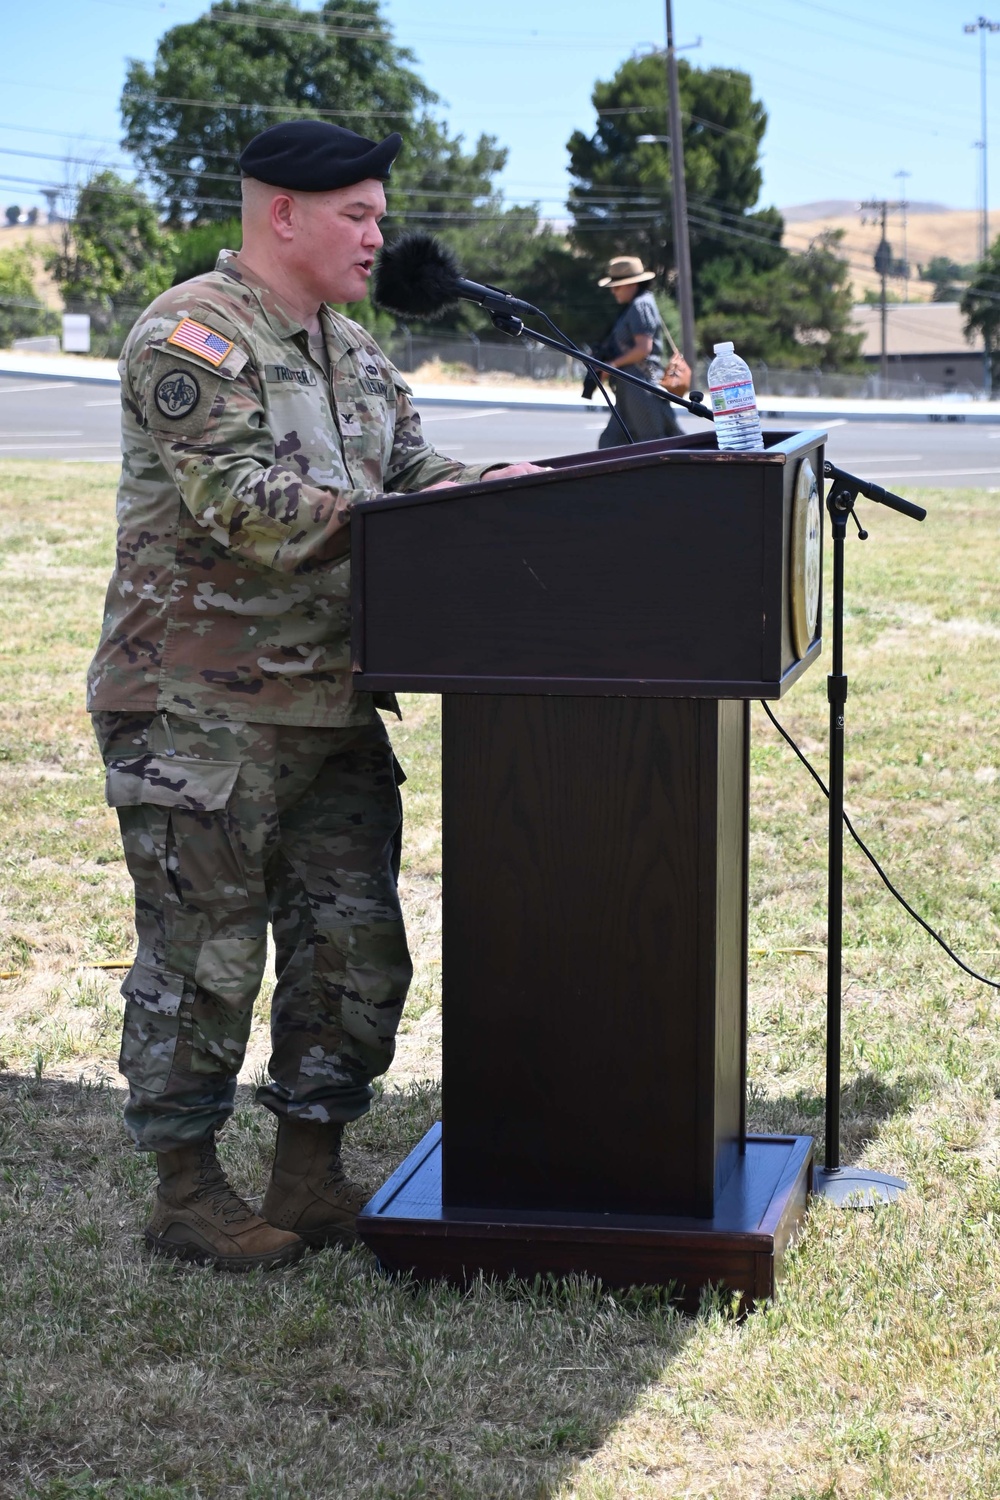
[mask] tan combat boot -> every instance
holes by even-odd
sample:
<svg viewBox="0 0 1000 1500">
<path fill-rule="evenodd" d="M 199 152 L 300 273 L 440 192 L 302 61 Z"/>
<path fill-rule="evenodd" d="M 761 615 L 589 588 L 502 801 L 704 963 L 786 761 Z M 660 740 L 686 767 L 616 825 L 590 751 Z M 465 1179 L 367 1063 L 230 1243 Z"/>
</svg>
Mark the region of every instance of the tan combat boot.
<svg viewBox="0 0 1000 1500">
<path fill-rule="evenodd" d="M 276 1229 L 255 1213 L 232 1189 L 216 1157 L 214 1135 L 199 1143 L 157 1154 L 158 1184 L 155 1209 L 145 1231 L 146 1242 L 155 1252 L 234 1271 L 277 1268 L 298 1259 L 307 1247 L 298 1236 Z"/>
<path fill-rule="evenodd" d="M 356 1218 L 369 1195 L 363 1188 L 347 1179 L 341 1160 L 342 1123 L 302 1123 L 279 1119 L 274 1166 L 262 1210 L 269 1223 L 294 1232 L 310 1245 L 349 1244 L 357 1240 Z"/>
</svg>

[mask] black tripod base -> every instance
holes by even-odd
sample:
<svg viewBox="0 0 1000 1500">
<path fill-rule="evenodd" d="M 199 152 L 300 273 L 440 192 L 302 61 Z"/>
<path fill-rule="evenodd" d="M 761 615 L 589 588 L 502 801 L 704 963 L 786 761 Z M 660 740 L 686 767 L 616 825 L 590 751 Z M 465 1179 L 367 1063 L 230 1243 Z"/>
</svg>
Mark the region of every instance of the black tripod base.
<svg viewBox="0 0 1000 1500">
<path fill-rule="evenodd" d="M 845 1167 L 833 1169 L 818 1166 L 814 1169 L 813 1194 L 829 1199 L 836 1207 L 864 1209 L 895 1201 L 908 1187 L 903 1179 L 887 1174 L 853 1167 Z"/>
</svg>

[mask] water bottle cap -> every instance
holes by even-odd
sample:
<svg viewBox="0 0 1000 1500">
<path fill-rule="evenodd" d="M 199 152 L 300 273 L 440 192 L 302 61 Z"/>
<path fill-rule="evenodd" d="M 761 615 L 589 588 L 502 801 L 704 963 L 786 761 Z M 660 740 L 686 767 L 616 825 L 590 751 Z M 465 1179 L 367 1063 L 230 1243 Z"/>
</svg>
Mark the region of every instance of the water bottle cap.
<svg viewBox="0 0 1000 1500">
<path fill-rule="evenodd" d="M 734 352 L 734 344 L 731 342 L 722 342 L 714 344 L 713 349 L 716 355 Z"/>
</svg>

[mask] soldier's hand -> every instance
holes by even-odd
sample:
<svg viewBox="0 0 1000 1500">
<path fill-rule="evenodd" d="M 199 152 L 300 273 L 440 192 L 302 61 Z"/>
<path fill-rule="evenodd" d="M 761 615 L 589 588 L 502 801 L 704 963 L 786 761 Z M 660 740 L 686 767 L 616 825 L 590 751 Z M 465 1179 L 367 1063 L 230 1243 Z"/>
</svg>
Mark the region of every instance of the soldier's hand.
<svg viewBox="0 0 1000 1500">
<path fill-rule="evenodd" d="M 522 462 L 506 466 L 492 469 L 483 474 L 483 480 L 496 480 L 512 478 L 524 475 L 551 471 L 548 466 L 541 466 L 528 462 Z"/>
</svg>

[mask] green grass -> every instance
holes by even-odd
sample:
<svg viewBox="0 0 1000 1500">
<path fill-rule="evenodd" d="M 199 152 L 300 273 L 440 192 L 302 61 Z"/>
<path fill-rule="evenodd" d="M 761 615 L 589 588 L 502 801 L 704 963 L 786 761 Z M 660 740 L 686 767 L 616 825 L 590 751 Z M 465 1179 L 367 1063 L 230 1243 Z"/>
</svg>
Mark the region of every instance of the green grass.
<svg viewBox="0 0 1000 1500">
<path fill-rule="evenodd" d="M 129 890 L 82 701 L 82 676 L 98 628 L 113 539 L 113 471 L 25 463 L 0 465 L 0 971 L 16 976 L 0 982 L 0 1496 L 140 1500 L 461 1497 L 635 1500 L 845 1500 L 849 1497 L 983 1499 L 1000 1495 L 1000 1397 L 1000 1013 L 996 993 L 962 975 L 896 905 L 859 854 L 848 844 L 844 1025 L 844 1140 L 847 1157 L 906 1176 L 912 1189 L 893 1209 L 845 1214 L 815 1202 L 775 1303 L 736 1323 L 724 1299 L 708 1297 L 698 1319 L 683 1319 L 654 1291 L 611 1297 L 589 1284 L 424 1289 L 379 1278 L 366 1252 L 324 1251 L 285 1273 L 234 1278 L 147 1261 L 136 1244 L 150 1196 L 151 1167 L 124 1144 L 116 1073 L 120 977 L 87 966 L 131 952 Z M 923 527 L 866 506 L 869 543 L 848 542 L 848 804 L 859 828 L 909 898 L 977 968 L 1000 972 L 998 663 L 1000 659 L 1000 500 L 982 492 L 926 493 L 930 517 Z M 751 964 L 750 1111 L 754 1128 L 823 1133 L 824 956 L 778 951 L 825 946 L 825 802 L 758 709 L 754 716 Z M 386 1176 L 436 1116 L 440 1054 L 438 704 L 413 698 L 393 740 L 409 775 L 404 892 L 418 970 L 395 1078 L 351 1140 L 351 1166 L 374 1182 Z M 272 1143 L 271 1121 L 242 1098 L 223 1148 L 235 1178 L 249 1194 L 262 1191 Z M 776 712 L 822 770 L 826 769 L 825 663 L 808 674 Z M 266 995 L 257 1010 L 246 1081 L 266 1059 Z"/>
</svg>

